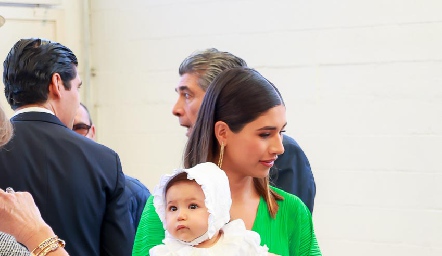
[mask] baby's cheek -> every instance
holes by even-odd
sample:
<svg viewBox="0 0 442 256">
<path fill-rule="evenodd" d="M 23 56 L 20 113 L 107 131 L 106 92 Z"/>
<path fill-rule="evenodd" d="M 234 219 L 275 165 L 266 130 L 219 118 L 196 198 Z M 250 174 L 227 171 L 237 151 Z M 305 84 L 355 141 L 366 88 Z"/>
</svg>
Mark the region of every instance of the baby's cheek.
<svg viewBox="0 0 442 256">
<path fill-rule="evenodd" d="M 167 214 L 166 214 L 164 223 L 166 227 L 170 227 L 169 226 L 172 221 L 169 221 L 170 218 L 173 218 Z"/>
</svg>

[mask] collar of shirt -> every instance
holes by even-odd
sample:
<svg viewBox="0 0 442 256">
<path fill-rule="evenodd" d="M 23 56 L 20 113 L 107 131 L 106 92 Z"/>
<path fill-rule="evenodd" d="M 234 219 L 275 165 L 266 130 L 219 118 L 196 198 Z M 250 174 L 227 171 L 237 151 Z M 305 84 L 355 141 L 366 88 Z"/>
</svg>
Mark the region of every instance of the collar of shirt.
<svg viewBox="0 0 442 256">
<path fill-rule="evenodd" d="M 43 112 L 48 113 L 54 115 L 55 115 L 52 111 L 45 108 L 39 107 L 26 107 L 19 110 L 15 111 L 14 115 L 11 117 L 13 117 L 19 114 L 27 112 Z"/>
</svg>

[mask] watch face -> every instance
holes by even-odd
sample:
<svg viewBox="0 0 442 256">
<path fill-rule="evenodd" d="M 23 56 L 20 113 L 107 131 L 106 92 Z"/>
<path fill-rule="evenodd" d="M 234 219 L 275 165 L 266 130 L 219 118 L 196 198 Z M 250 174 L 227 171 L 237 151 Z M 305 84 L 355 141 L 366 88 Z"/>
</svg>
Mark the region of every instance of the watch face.
<svg viewBox="0 0 442 256">
<path fill-rule="evenodd" d="M 4 17 L 0 15 L 0 27 L 4 25 L 5 21 L 5 18 Z"/>
</svg>

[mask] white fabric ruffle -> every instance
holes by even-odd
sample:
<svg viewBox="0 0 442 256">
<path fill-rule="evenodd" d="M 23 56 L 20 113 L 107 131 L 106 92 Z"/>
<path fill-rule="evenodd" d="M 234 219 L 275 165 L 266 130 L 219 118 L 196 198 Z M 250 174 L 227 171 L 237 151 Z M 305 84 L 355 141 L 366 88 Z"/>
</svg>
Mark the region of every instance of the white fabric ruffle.
<svg viewBox="0 0 442 256">
<path fill-rule="evenodd" d="M 221 229 L 224 225 L 230 221 L 230 208 L 232 203 L 229 182 L 225 172 L 221 170 L 218 166 L 210 162 L 208 162 L 199 164 L 192 168 L 186 169 L 175 169 L 172 174 L 162 176 L 159 183 L 155 188 L 153 193 L 154 197 L 153 202 L 157 213 L 162 221 L 164 229 L 166 229 L 166 220 L 165 222 L 166 209 L 165 188 L 170 180 L 177 175 L 186 171 L 188 180 L 194 180 L 201 186 L 205 196 L 205 204 L 208 209 L 209 214 L 208 225 L 208 230 L 207 234 L 209 239 Z M 166 232 L 166 233 L 166 240 L 171 235 Z"/>
<path fill-rule="evenodd" d="M 166 238 L 164 241 L 165 245 L 159 245 L 152 248 L 148 253 L 152 256 L 217 256 L 221 255 L 238 256 L 268 256 L 268 246 L 260 246 L 260 238 L 259 234 L 253 231 L 246 230 L 244 223 L 240 218 L 227 224 L 221 229 L 223 233 L 221 237 L 216 244 L 209 248 L 198 248 L 184 245 L 175 239 Z"/>
</svg>

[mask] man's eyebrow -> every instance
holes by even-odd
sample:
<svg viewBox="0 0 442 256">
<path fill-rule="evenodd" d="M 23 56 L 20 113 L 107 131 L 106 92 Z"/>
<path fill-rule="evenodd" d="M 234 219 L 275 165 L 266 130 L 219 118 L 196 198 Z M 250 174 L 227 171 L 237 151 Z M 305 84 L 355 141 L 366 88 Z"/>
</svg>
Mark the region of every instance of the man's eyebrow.
<svg viewBox="0 0 442 256">
<path fill-rule="evenodd" d="M 189 90 L 189 87 L 185 85 L 181 85 L 183 86 L 180 86 L 176 88 L 175 89 L 176 92 L 181 91 Z"/>
</svg>

